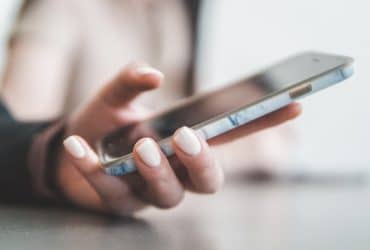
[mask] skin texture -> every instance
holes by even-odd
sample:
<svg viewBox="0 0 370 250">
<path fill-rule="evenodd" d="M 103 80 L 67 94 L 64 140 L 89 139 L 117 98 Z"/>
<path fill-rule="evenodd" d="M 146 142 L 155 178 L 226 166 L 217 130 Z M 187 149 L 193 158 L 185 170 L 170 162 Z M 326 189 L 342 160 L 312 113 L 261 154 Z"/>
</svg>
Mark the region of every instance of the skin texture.
<svg viewBox="0 0 370 250">
<path fill-rule="evenodd" d="M 301 106 L 295 103 L 271 114 L 208 142 L 197 136 L 201 147 L 200 152 L 194 155 L 187 154 L 172 140 L 176 155 L 168 159 L 158 150 L 160 154 L 160 165 L 156 167 L 147 166 L 138 153 L 138 148 L 145 138 L 138 141 L 134 148 L 134 157 L 139 172 L 122 177 L 114 177 L 105 175 L 101 169 L 101 166 L 92 146 L 106 134 L 126 124 L 144 119 L 149 113 L 135 104 L 135 98 L 144 92 L 159 88 L 163 81 L 163 74 L 154 70 L 148 70 L 147 65 L 139 63 L 134 63 L 125 68 L 84 106 L 73 114 L 67 122 L 66 136 L 74 136 L 85 152 L 84 157 L 76 157 L 65 149 L 61 150 L 58 162 L 57 182 L 66 197 L 76 205 L 87 209 L 122 216 L 131 215 L 146 206 L 150 205 L 162 208 L 171 208 L 180 203 L 186 190 L 206 194 L 214 193 L 221 188 L 224 180 L 224 173 L 222 168 L 211 153 L 210 145 L 222 144 L 244 136 L 278 125 L 295 118 L 301 113 Z"/>
</svg>

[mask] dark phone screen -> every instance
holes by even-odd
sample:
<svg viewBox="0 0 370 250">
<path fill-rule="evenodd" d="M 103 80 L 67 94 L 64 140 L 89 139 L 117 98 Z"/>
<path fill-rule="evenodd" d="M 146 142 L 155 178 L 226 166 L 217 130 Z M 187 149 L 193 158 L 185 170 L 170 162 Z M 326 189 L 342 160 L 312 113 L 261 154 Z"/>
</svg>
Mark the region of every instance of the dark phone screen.
<svg viewBox="0 0 370 250">
<path fill-rule="evenodd" d="M 225 88 L 194 98 L 190 101 L 178 107 L 146 121 L 126 126 L 109 135 L 103 139 L 102 144 L 103 153 L 102 157 L 104 161 L 124 156 L 132 152 L 134 144 L 142 137 L 151 137 L 157 141 L 172 136 L 177 129 L 183 126 L 191 127 L 198 124 L 231 111 L 237 110 L 262 99 L 269 95 L 276 93 L 296 84 L 311 78 L 348 62 L 348 58 L 323 54 L 313 53 L 305 53 L 290 58 L 280 62 L 251 77 L 242 80 Z"/>
</svg>

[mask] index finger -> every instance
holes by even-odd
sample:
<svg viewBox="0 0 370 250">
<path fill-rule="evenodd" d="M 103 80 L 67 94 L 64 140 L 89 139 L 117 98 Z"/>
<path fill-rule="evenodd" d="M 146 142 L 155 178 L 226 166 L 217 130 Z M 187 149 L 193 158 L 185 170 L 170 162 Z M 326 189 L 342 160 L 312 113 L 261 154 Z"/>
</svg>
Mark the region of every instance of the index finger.
<svg viewBox="0 0 370 250">
<path fill-rule="evenodd" d="M 119 178 L 106 175 L 102 170 L 102 167 L 98 158 L 94 151 L 91 148 L 84 139 L 78 136 L 70 136 L 63 142 L 69 159 L 70 161 L 100 197 L 103 203 L 100 204 L 102 210 L 111 210 L 118 215 L 125 215 L 130 214 L 144 206 L 143 202 L 136 198 L 128 184 L 123 181 Z"/>
<path fill-rule="evenodd" d="M 153 68 L 145 64 L 133 63 L 129 65 L 121 72 L 109 83 L 103 88 L 98 97 L 100 101 L 113 107 L 120 107 L 125 105 L 129 103 L 134 99 L 141 93 L 145 91 L 152 90 L 158 88 L 164 79 L 164 75 L 160 71 Z"/>
</svg>

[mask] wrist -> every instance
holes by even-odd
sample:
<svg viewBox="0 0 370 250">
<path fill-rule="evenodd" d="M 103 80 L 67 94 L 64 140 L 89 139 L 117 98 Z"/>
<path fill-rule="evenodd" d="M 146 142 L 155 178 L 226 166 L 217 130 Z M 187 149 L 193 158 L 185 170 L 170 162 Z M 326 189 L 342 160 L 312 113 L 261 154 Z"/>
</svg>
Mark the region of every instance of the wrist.
<svg viewBox="0 0 370 250">
<path fill-rule="evenodd" d="M 55 201 L 59 201 L 59 191 L 55 181 L 55 173 L 61 149 L 60 144 L 64 137 L 64 122 L 62 119 L 51 124 L 42 132 L 35 137 L 29 154 L 29 168 L 33 190 L 36 196 L 41 198 Z"/>
</svg>

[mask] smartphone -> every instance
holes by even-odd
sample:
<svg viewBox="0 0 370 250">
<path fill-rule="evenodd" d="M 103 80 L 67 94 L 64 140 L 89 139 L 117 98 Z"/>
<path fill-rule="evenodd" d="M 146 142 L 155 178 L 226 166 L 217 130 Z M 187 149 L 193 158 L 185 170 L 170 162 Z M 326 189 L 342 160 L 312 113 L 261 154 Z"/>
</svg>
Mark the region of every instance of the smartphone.
<svg viewBox="0 0 370 250">
<path fill-rule="evenodd" d="M 150 137 L 157 141 L 165 155 L 170 156 L 174 154 L 171 144 L 171 137 L 176 130 L 183 126 L 191 127 L 200 135 L 207 140 L 239 127 L 285 106 L 296 100 L 340 82 L 350 77 L 353 73 L 353 59 L 349 57 L 316 52 L 305 52 L 285 59 L 249 77 L 240 80 L 223 88 L 204 94 L 189 98 L 179 104 L 144 121 L 128 125 L 108 135 L 99 142 L 97 146 L 99 157 L 103 164 L 105 173 L 114 176 L 122 176 L 136 171 L 135 163 L 133 158 L 132 151 L 135 143 L 142 137 Z"/>
</svg>

